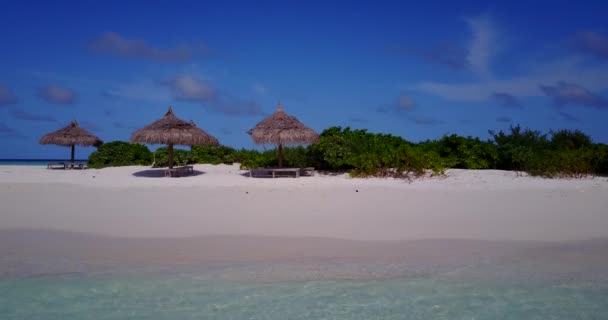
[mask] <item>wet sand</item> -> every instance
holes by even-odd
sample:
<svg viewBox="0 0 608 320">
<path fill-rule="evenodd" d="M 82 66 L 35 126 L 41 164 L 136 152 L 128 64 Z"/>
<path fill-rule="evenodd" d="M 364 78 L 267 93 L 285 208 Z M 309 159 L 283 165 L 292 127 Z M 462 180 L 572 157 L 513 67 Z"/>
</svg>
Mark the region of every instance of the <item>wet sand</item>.
<svg viewBox="0 0 608 320">
<path fill-rule="evenodd" d="M 432 240 L 415 240 L 395 242 L 341 240 L 324 238 L 293 238 L 253 236 L 207 236 L 184 238 L 119 238 L 76 233 L 39 230 L 0 230 L 0 277 L 26 277 L 75 273 L 83 274 L 157 271 L 178 272 L 206 272 L 224 280 L 275 281 L 357 279 L 428 276 L 463 279 L 520 279 L 550 280 L 563 279 L 608 284 L 608 239 L 563 243 L 440 239 Z"/>
</svg>

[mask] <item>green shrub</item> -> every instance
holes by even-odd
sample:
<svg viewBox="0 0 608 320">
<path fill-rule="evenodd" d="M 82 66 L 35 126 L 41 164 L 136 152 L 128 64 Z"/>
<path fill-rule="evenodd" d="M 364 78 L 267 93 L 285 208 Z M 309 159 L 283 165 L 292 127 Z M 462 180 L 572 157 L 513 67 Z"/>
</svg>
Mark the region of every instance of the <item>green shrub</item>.
<svg viewBox="0 0 608 320">
<path fill-rule="evenodd" d="M 608 151 L 604 145 L 599 144 L 593 145 L 590 137 L 578 130 L 560 130 L 550 132 L 551 140 L 547 140 L 547 135 L 542 134 L 538 131 L 527 129 L 522 130 L 519 126 L 511 127 L 508 134 L 501 131 L 497 133 L 490 131 L 494 138 L 498 153 L 498 165 L 499 169 L 525 171 L 532 175 L 550 178 L 562 177 L 571 178 L 578 178 L 595 174 L 606 174 Z"/>
<path fill-rule="evenodd" d="M 593 155 L 592 160 L 595 170 L 595 174 L 599 175 L 608 176 L 608 145 L 604 144 L 595 144 L 591 147 L 594 151 Z"/>
<path fill-rule="evenodd" d="M 433 173 L 433 175 L 441 175 L 445 174 L 446 169 L 449 168 L 448 163 L 446 160 L 439 156 L 439 154 L 433 151 L 424 151 L 419 147 L 417 148 L 413 148 L 411 153 L 412 159 L 412 165 L 420 167 L 431 170 Z"/>
<path fill-rule="evenodd" d="M 311 167 L 315 167 L 314 155 L 310 148 L 300 146 L 298 147 L 289 147 L 283 149 L 284 161 L 284 165 L 287 167 L 300 168 Z M 276 152 L 276 148 L 272 151 Z"/>
<path fill-rule="evenodd" d="M 179 165 L 192 164 L 193 162 L 190 156 L 190 152 L 186 150 L 174 148 L 173 153 L 173 165 Z M 154 153 L 154 168 L 164 167 L 168 167 L 169 163 L 168 162 L 168 151 L 167 147 L 162 147 L 157 149 Z"/>
<path fill-rule="evenodd" d="M 139 144 L 132 144 L 120 141 L 114 141 L 105 144 L 101 144 L 95 152 L 91 153 L 88 160 L 88 166 L 92 168 L 98 168 L 118 166 L 141 165 L 150 165 L 152 162 L 152 154 L 146 146 Z"/>
<path fill-rule="evenodd" d="M 583 148 L 592 146 L 592 141 L 590 137 L 579 130 L 572 131 L 563 129 L 565 130 L 559 130 L 555 132 L 551 132 L 551 146 L 556 149 L 569 150 L 577 150 Z"/>
<path fill-rule="evenodd" d="M 535 153 L 548 148 L 549 144 L 546 135 L 542 134 L 538 131 L 527 129 L 523 129 L 519 125 L 510 127 L 510 132 L 506 133 L 501 130 L 497 133 L 493 131 L 489 131 L 490 135 L 493 137 L 497 152 L 497 162 L 496 166 L 498 169 L 519 171 L 526 170 L 532 165 L 531 161 L 536 156 Z"/>
<path fill-rule="evenodd" d="M 341 170 L 339 169 L 353 169 L 361 163 L 360 157 L 365 154 L 379 154 L 386 150 L 390 150 L 411 144 L 402 138 L 390 135 L 369 133 L 365 130 L 352 130 L 348 127 L 343 129 L 340 127 L 331 127 L 322 132 L 320 136 L 320 142 L 316 145 L 311 146 L 314 150 L 310 153 L 320 158 L 316 159 L 325 169 Z"/>
<path fill-rule="evenodd" d="M 595 173 L 594 157 L 594 149 L 588 148 L 575 150 L 543 150 L 535 154 L 527 171 L 534 176 L 540 176 L 550 178 L 581 178 Z"/>
<path fill-rule="evenodd" d="M 431 169 L 436 173 L 442 173 L 444 169 L 444 162 L 440 160 L 436 153 L 426 154 L 419 148 L 402 138 L 390 135 L 369 133 L 365 130 L 352 130 L 348 128 L 333 127 L 324 131 L 320 136 L 320 142 L 309 147 L 309 159 L 314 166 L 322 169 L 335 170 L 348 170 L 353 177 L 366 177 L 370 176 L 408 178 L 419 176 L 425 173 L 426 169 Z"/>
<path fill-rule="evenodd" d="M 464 137 L 453 134 L 449 136 L 445 136 L 439 140 L 435 141 L 427 141 L 420 144 L 426 151 L 435 151 L 440 157 L 444 159 L 446 165 L 451 168 L 476 169 L 488 169 L 495 168 L 498 158 L 498 154 L 495 146 L 489 141 L 484 142 L 478 138 Z"/>
<path fill-rule="evenodd" d="M 277 162 L 276 153 L 271 151 L 260 152 L 256 150 L 250 150 L 242 149 L 237 153 L 237 157 L 240 163 L 240 169 L 251 169 L 276 166 Z"/>
<path fill-rule="evenodd" d="M 222 163 L 231 164 L 235 162 L 237 153 L 235 149 L 225 146 L 192 146 L 190 153 L 190 162 L 195 163 L 220 164 Z"/>
<path fill-rule="evenodd" d="M 320 136 L 320 140 L 318 144 L 311 147 L 313 150 L 312 152 L 317 155 L 320 165 L 325 169 L 331 169 L 335 170 L 344 169 L 349 169 L 353 168 L 353 155 L 359 153 L 356 141 L 358 135 L 365 134 L 365 131 L 359 130 L 351 131 L 349 127 L 343 130 L 339 127 L 332 127 L 323 131 Z"/>
</svg>

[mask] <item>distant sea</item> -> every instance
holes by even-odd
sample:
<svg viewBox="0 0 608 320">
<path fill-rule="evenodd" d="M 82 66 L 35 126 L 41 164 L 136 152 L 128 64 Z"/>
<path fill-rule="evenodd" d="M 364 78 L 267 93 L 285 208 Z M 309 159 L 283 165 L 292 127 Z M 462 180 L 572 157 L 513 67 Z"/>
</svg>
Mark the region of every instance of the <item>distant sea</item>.
<svg viewBox="0 0 608 320">
<path fill-rule="evenodd" d="M 7 165 L 13 166 L 17 165 L 30 166 L 46 166 L 48 162 L 61 161 L 66 161 L 66 159 L 0 159 L 0 166 Z M 77 161 L 86 161 L 84 160 L 74 160 Z"/>
</svg>

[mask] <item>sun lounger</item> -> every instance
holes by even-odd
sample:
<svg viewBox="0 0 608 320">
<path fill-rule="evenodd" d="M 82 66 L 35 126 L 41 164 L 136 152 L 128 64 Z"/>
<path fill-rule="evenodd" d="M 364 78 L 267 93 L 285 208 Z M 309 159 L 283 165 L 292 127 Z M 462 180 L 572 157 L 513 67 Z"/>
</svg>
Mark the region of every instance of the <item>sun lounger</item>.
<svg viewBox="0 0 608 320">
<path fill-rule="evenodd" d="M 194 173 L 193 166 L 186 165 L 186 166 L 175 167 L 170 169 L 166 169 L 165 172 L 165 176 L 168 177 L 179 177 L 189 175 Z"/>
<path fill-rule="evenodd" d="M 301 168 L 258 168 L 249 170 L 249 177 L 270 177 L 274 178 L 281 177 L 290 177 L 299 178 L 301 173 Z"/>
<path fill-rule="evenodd" d="M 74 169 L 87 169 L 88 167 L 88 162 L 86 161 L 76 161 L 73 163 L 71 163 L 71 168 Z"/>
<path fill-rule="evenodd" d="M 303 168 L 300 168 L 300 174 L 306 176 L 314 176 L 315 174 L 315 168 L 313 167 L 307 167 Z"/>
<path fill-rule="evenodd" d="M 69 162 L 55 161 L 53 162 L 48 162 L 47 165 L 47 169 L 66 169 L 67 167 L 67 163 Z"/>
<path fill-rule="evenodd" d="M 88 167 L 88 162 L 86 161 L 73 161 L 75 162 L 67 161 L 53 161 L 47 163 L 47 169 L 87 169 Z"/>
</svg>

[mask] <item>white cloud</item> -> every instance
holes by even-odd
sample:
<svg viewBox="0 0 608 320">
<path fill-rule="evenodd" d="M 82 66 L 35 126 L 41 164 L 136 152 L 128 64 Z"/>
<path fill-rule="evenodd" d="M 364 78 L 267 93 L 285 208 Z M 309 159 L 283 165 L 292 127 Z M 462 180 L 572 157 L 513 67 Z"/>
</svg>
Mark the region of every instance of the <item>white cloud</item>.
<svg viewBox="0 0 608 320">
<path fill-rule="evenodd" d="M 491 77 L 490 63 L 496 46 L 495 42 L 497 37 L 495 29 L 489 15 L 481 15 L 481 16 L 465 19 L 470 28 L 472 33 L 472 38 L 469 44 L 467 60 L 473 71 L 479 76 L 483 78 L 487 78 Z"/>
<path fill-rule="evenodd" d="M 170 49 L 163 49 L 154 47 L 149 45 L 143 40 L 126 38 L 116 33 L 110 32 L 105 32 L 96 39 L 91 45 L 91 49 L 96 52 L 125 57 L 147 59 L 156 61 L 185 62 L 191 60 L 194 51 L 188 47 L 181 47 Z"/>
<path fill-rule="evenodd" d="M 127 83 L 122 83 L 112 84 L 109 89 L 102 92 L 102 95 L 107 97 L 131 100 L 143 101 L 166 104 L 173 100 L 171 94 L 166 88 L 159 87 L 158 83 L 153 81 L 143 80 L 144 81 L 139 81 Z"/>
<path fill-rule="evenodd" d="M 30 113 L 24 110 L 18 109 L 13 109 L 11 112 L 14 118 L 22 120 L 30 121 L 47 122 L 56 122 L 55 118 L 49 115 L 45 115 Z"/>
<path fill-rule="evenodd" d="M 576 46 L 580 51 L 588 53 L 604 59 L 608 58 L 608 36 L 603 34 L 591 31 L 586 31 L 580 32 L 575 36 L 575 42 Z"/>
<path fill-rule="evenodd" d="M 608 109 L 608 99 L 591 92 L 585 88 L 579 85 L 560 81 L 555 86 L 548 85 L 539 87 L 547 96 L 554 98 L 554 104 L 558 107 L 562 107 L 568 105 L 586 106 L 601 109 Z"/>
<path fill-rule="evenodd" d="M 17 97 L 12 90 L 7 87 L 3 85 L 0 85 L 0 106 L 9 105 L 11 105 L 17 103 L 18 101 Z"/>
<path fill-rule="evenodd" d="M 450 101 L 471 102 L 485 102 L 496 98 L 496 93 L 507 95 L 515 100 L 526 97 L 537 97 L 546 96 L 546 91 L 540 88 L 562 82 L 577 85 L 593 92 L 600 92 L 608 89 L 608 61 L 592 61 L 588 56 L 577 54 L 572 54 L 548 60 L 534 61 L 518 66 L 525 71 L 515 76 L 501 78 L 492 74 L 491 65 L 498 46 L 498 35 L 495 25 L 489 15 L 482 15 L 477 17 L 465 19 L 473 33 L 469 44 L 467 60 L 472 70 L 480 78 L 475 81 L 454 83 L 435 81 L 425 81 L 403 88 L 407 90 L 411 90 L 438 96 Z"/>
<path fill-rule="evenodd" d="M 217 91 L 207 82 L 203 80 L 187 75 L 180 75 L 169 81 L 163 82 L 170 87 L 178 99 L 200 102 L 206 102 L 215 99 L 217 95 Z"/>
<path fill-rule="evenodd" d="M 268 88 L 264 85 L 260 83 L 257 83 L 253 85 L 253 90 L 256 94 L 260 95 L 264 95 L 268 92 Z"/>
<path fill-rule="evenodd" d="M 502 92 L 510 94 L 517 98 L 545 96 L 544 92 L 540 89 L 541 85 L 554 84 L 561 81 L 578 84 L 592 91 L 600 91 L 608 89 L 608 63 L 600 63 L 590 64 L 584 59 L 574 56 L 546 62 L 531 67 L 526 74 L 504 79 L 493 79 L 464 83 L 426 82 L 422 82 L 407 88 L 413 90 L 439 96 L 447 100 L 466 102 L 481 102 L 490 100 L 495 92 Z"/>
<path fill-rule="evenodd" d="M 407 118 L 414 123 L 418 125 L 430 126 L 441 125 L 445 122 L 434 117 L 422 116 L 412 116 Z"/>
<path fill-rule="evenodd" d="M 73 90 L 69 89 L 60 87 L 56 85 L 49 85 L 44 87 L 39 88 L 38 93 L 39 97 L 51 103 L 62 104 L 72 104 L 76 102 L 77 96 Z"/>
<path fill-rule="evenodd" d="M 516 97 L 511 94 L 503 92 L 497 92 L 493 93 L 492 98 L 502 106 L 502 107 L 507 108 L 521 108 L 522 106 L 521 102 Z"/>
<path fill-rule="evenodd" d="M 404 114 L 415 109 L 416 108 L 416 104 L 414 100 L 405 94 L 401 94 L 395 101 L 389 104 L 376 108 L 376 112 L 384 114 L 390 113 L 388 112 L 399 114 Z"/>
<path fill-rule="evenodd" d="M 411 110 L 415 108 L 416 107 L 416 103 L 408 96 L 403 94 L 399 96 L 396 107 L 400 110 Z"/>
<path fill-rule="evenodd" d="M 232 96 L 224 92 L 220 92 L 213 87 L 209 82 L 189 75 L 179 75 L 172 79 L 162 83 L 170 88 L 176 99 L 194 102 L 199 102 L 206 109 L 212 112 L 233 116 L 254 116 L 261 114 L 261 108 L 258 103 L 252 100 L 242 100 Z"/>
</svg>

